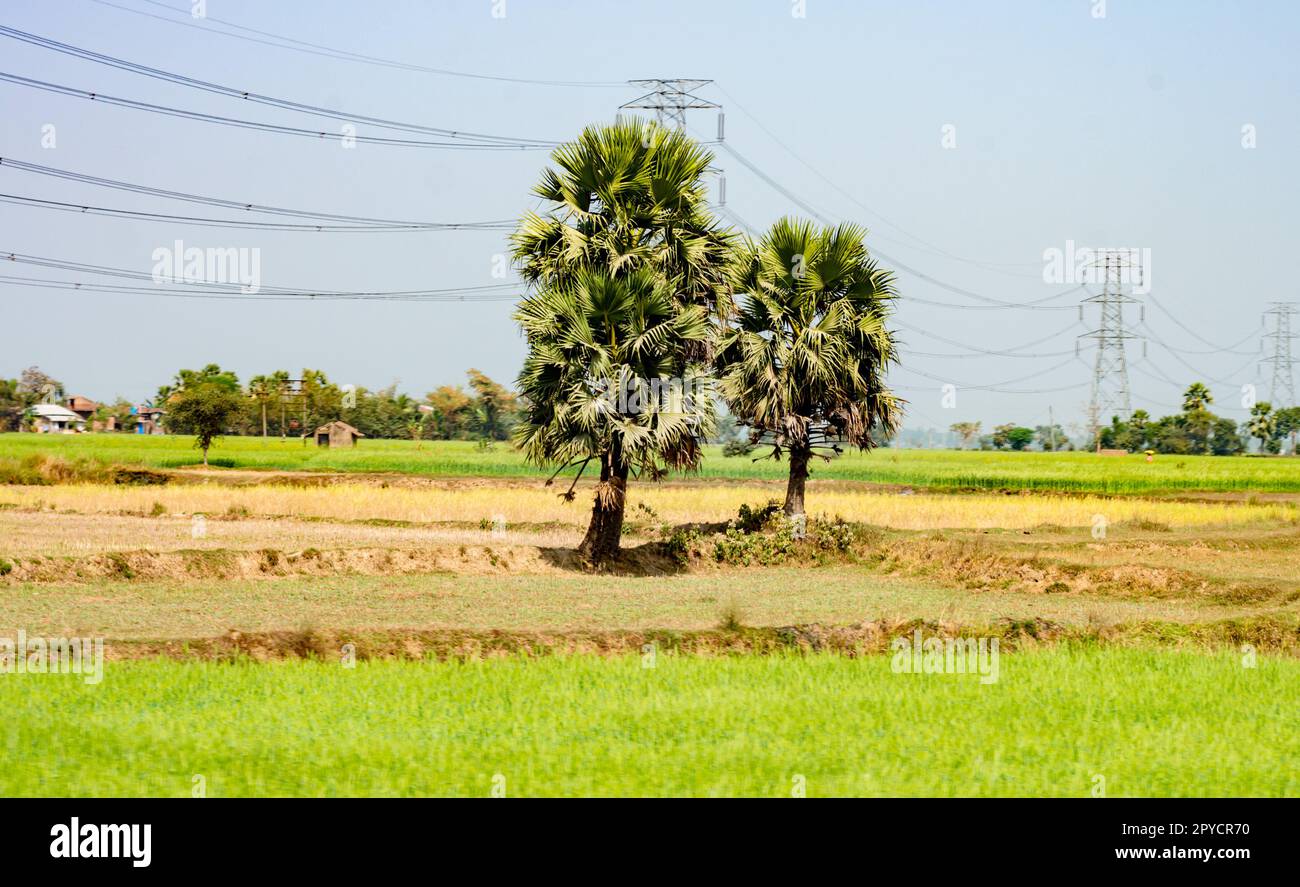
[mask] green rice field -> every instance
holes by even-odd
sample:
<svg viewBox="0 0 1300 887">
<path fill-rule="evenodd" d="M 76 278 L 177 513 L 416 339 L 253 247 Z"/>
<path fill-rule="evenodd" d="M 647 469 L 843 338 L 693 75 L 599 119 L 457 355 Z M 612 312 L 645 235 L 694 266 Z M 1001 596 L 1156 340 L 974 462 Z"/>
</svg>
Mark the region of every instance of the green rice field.
<svg viewBox="0 0 1300 887">
<path fill-rule="evenodd" d="M 1149 464 L 1141 454 L 1113 458 L 1085 452 L 1048 453 L 881 449 L 870 453 L 850 452 L 830 462 L 813 464 L 813 478 L 958 489 L 1007 489 L 1134 494 L 1186 491 L 1225 492 L 1300 492 L 1300 458 L 1243 456 L 1232 457 L 1159 455 Z M 217 468 L 299 471 L 390 472 L 443 477 L 545 477 L 548 473 L 528 464 L 508 442 L 484 447 L 474 442 L 363 440 L 355 449 L 328 450 L 294 440 L 230 437 L 220 440 L 210 453 L 210 464 Z M 0 433 L 0 477 L 27 458 L 38 455 L 115 464 L 177 468 L 201 464 L 201 457 L 188 437 L 99 434 L 47 435 Z M 723 457 L 720 447 L 710 447 L 698 476 L 703 478 L 783 480 L 789 467 L 771 460 L 752 461 L 750 457 Z"/>
<path fill-rule="evenodd" d="M 0 795 L 191 795 L 198 785 L 207 796 L 453 795 L 458 796 L 647 795 L 829 796 L 833 795 L 1050 796 L 1282 796 L 1300 794 L 1300 731 L 1295 708 L 1300 662 L 1263 657 L 1249 669 L 1235 655 L 1067 645 L 1001 656 L 997 683 L 981 684 L 977 675 L 895 674 L 888 656 L 853 658 L 828 655 L 714 658 L 659 656 L 649 669 L 643 657 L 553 657 L 441 663 L 402 661 L 359 662 L 351 669 L 321 661 L 231 664 L 149 660 L 107 664 L 102 684 L 90 686 L 77 675 L 0 676 L 0 703 L 7 717 Z"/>
</svg>

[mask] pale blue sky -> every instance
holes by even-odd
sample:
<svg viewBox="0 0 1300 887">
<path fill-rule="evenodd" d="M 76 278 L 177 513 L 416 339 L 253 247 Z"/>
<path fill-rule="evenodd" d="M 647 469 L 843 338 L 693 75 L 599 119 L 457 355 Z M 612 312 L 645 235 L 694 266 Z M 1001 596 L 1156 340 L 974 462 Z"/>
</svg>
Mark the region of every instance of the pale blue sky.
<svg viewBox="0 0 1300 887">
<path fill-rule="evenodd" d="M 1225 347 L 1251 335 L 1268 301 L 1299 298 L 1288 266 L 1298 219 L 1300 5 L 1291 2 L 1108 1 L 1105 18 L 1093 18 L 1094 0 L 1003 2 L 806 2 L 806 18 L 794 18 L 789 0 L 734 2 L 505 2 L 505 18 L 493 17 L 493 1 L 365 3 L 208 1 L 209 16 L 290 37 L 426 66 L 510 77 L 619 82 L 640 77 L 687 76 L 715 79 L 701 94 L 727 106 L 727 142 L 822 213 L 868 225 L 869 243 L 935 279 L 995 298 L 1024 303 L 1066 288 L 1041 281 L 1042 251 L 1066 244 L 1150 248 L 1153 297 L 1203 338 Z M 524 351 L 507 303 L 411 304 L 209 302 L 5 287 L 0 376 L 36 363 L 80 394 L 146 398 L 179 367 L 218 362 L 245 377 L 277 368 L 321 367 L 339 382 L 378 387 L 396 380 L 414 394 L 462 378 L 469 365 L 512 381 Z M 339 144 L 177 120 L 1 84 L 0 156 L 191 193 L 332 212 L 440 221 L 512 218 L 528 207 L 545 152 L 466 152 Z M 3 24 L 143 64 L 296 101 L 451 128 L 545 139 L 569 138 L 587 123 L 610 120 L 635 89 L 514 84 L 369 66 L 236 40 L 85 0 L 6 0 Z M 332 234 L 219 230 L 79 216 L 0 204 L 0 249 L 149 272 L 152 250 L 182 237 L 187 245 L 260 247 L 264 284 L 351 290 L 434 288 L 492 284 L 493 257 L 505 250 L 502 232 Z M 1050 405 L 1060 422 L 1082 421 L 1087 388 L 1026 395 L 964 389 L 1006 381 L 1009 389 L 1054 389 L 1088 382 L 1091 367 L 1065 356 L 944 358 L 968 345 L 1000 351 L 1043 338 L 1074 322 L 1076 311 L 960 310 L 914 302 L 980 303 L 901 273 L 904 367 L 891 377 L 913 403 L 909 426 L 945 426 L 957 420 L 1044 422 Z M 0 70 L 83 89 L 225 115 L 311 128 L 325 127 L 318 119 L 205 94 L 0 38 Z M 1154 342 L 1132 376 L 1135 404 L 1158 412 L 1179 400 L 1175 381 L 1211 380 L 1223 413 L 1239 418 L 1237 385 L 1269 382 L 1249 354 L 1174 354 Z M 0 169 L 0 192 L 151 211 L 219 216 L 223 213 Z M 759 228 L 795 207 L 724 153 L 729 208 Z M 1163 343 L 1193 352 L 1208 349 L 1151 305 L 1146 320 Z M 1079 326 L 1026 351 L 1050 355 L 1071 349 Z M 852 202 L 787 153 L 743 109 L 852 198 Z M 86 275 L 6 265 L 11 274 L 89 280 Z M 939 379 L 959 386 L 955 410 L 941 407 Z M 166 19 L 168 10 L 141 0 L 109 0 Z M 42 125 L 56 126 L 57 148 L 41 148 Z M 691 124 L 711 136 L 713 112 L 699 112 Z M 1254 125 L 1258 147 L 1243 150 L 1241 130 Z M 941 145 L 944 125 L 955 126 L 956 148 Z M 188 24 L 188 1 L 166 0 Z M 997 264 L 983 268 L 944 253 Z"/>
</svg>

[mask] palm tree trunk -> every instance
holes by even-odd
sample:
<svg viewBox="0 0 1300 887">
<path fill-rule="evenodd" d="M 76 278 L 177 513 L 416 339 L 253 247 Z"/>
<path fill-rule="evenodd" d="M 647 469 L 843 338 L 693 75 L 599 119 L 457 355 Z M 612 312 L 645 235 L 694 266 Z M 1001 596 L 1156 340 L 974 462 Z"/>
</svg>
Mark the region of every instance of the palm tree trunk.
<svg viewBox="0 0 1300 887">
<path fill-rule="evenodd" d="M 809 474 L 808 469 L 811 453 L 809 449 L 801 447 L 790 448 L 790 469 L 786 496 L 783 510 L 786 515 L 791 517 L 805 514 L 805 484 Z"/>
<path fill-rule="evenodd" d="M 262 436 L 264 439 L 268 436 L 267 419 L 267 406 L 264 401 L 261 406 L 262 420 Z"/>
<path fill-rule="evenodd" d="M 593 505 L 592 515 L 588 530 L 578 549 L 579 556 L 595 565 L 601 565 L 612 559 L 618 554 L 625 511 L 628 468 L 615 453 L 602 456 L 600 478 L 604 495 L 598 494 Z"/>
</svg>

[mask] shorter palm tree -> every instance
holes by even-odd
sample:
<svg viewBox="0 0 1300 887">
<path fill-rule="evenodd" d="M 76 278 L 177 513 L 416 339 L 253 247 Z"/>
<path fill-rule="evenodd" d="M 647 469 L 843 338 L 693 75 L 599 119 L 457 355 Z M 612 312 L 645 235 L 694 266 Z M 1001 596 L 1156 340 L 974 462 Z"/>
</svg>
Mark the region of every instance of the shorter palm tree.
<svg viewBox="0 0 1300 887">
<path fill-rule="evenodd" d="M 705 306 L 681 306 L 670 284 L 652 269 L 641 269 L 614 276 L 602 268 L 577 271 L 568 281 L 545 286 L 523 301 L 515 316 L 526 335 L 529 350 L 517 383 L 525 405 L 513 435 L 528 459 L 536 464 L 580 468 L 564 497 L 571 502 L 578 479 L 593 460 L 601 467 L 589 527 L 578 554 L 596 565 L 607 561 L 618 553 L 630 472 L 644 473 L 656 479 L 668 468 L 687 469 L 699 465 L 703 439 L 712 434 L 716 423 L 714 399 L 698 393 L 708 391 L 706 367 L 682 364 L 685 345 L 707 341 L 711 331 Z M 671 378 L 675 385 L 654 384 Z"/>
<path fill-rule="evenodd" d="M 889 303 L 896 295 L 891 273 L 880 269 L 864 247 L 865 230 L 852 224 L 818 230 L 812 223 L 785 218 L 778 221 L 758 242 L 749 244 L 735 270 L 735 291 L 743 295 L 733 327 L 724 334 L 717 360 L 723 394 L 735 415 L 772 447 L 772 457 L 789 456 L 790 468 L 784 510 L 787 515 L 802 515 L 809 462 L 814 455 L 829 459 L 843 443 L 869 450 L 897 428 L 903 403 L 887 387 L 884 373 L 897 356 L 893 334 L 886 326 Z"/>
</svg>

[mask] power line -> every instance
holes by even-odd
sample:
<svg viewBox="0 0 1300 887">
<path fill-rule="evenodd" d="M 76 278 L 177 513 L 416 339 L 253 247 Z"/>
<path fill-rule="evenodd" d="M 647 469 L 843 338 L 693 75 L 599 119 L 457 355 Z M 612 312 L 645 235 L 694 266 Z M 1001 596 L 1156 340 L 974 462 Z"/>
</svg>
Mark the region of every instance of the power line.
<svg viewBox="0 0 1300 887">
<path fill-rule="evenodd" d="M 1240 341 L 1230 346 L 1224 347 L 1219 346 L 1201 336 L 1185 324 L 1174 314 L 1157 301 L 1154 296 L 1148 295 L 1146 299 L 1182 329 L 1202 343 L 1211 346 L 1209 351 L 1192 351 L 1164 346 L 1171 350 L 1175 350 L 1190 354 L 1204 354 L 1228 352 L 1242 354 L 1252 354 L 1256 352 L 1238 352 L 1233 350 L 1255 337 L 1256 333 L 1252 332 Z"/>
<path fill-rule="evenodd" d="M 973 352 L 972 356 L 1017 356 L 1017 352 L 1030 348 L 1059 337 L 1077 327 L 1077 323 L 1073 322 L 1051 334 L 1024 344 L 1005 349 L 986 349 L 956 340 L 946 338 L 919 327 L 910 325 L 894 317 L 894 322 L 901 327 L 941 342 Z"/>
<path fill-rule="evenodd" d="M 472 288 L 439 290 L 417 295 L 376 295 L 337 293 L 315 293 L 311 292 L 254 294 L 204 291 L 191 291 L 163 288 L 135 287 L 29 278 L 0 275 L 0 285 L 93 292 L 115 295 L 139 295 L 173 298 L 268 302 L 298 302 L 363 301 L 368 303 L 379 302 L 516 301 L 517 295 L 513 292 L 487 293 Z"/>
<path fill-rule="evenodd" d="M 953 293 L 1001 308 L 1037 310 L 1073 310 L 1072 306 L 1045 306 L 1042 304 L 1077 291 L 1079 287 L 1060 293 L 1023 303 L 1012 302 L 983 295 L 948 283 L 918 270 L 873 246 L 871 252 L 889 264 L 913 276 Z M 829 218 L 797 195 L 787 189 L 728 143 L 722 141 L 720 146 L 764 182 L 824 225 L 834 225 Z M 955 307 L 944 303 L 932 303 L 942 307 Z M 925 301 L 908 296 L 910 300 Z"/>
<path fill-rule="evenodd" d="M 1046 375 L 1069 365 L 1077 359 L 1071 351 L 1072 356 L 1068 359 L 1047 369 L 999 382 L 979 385 L 962 384 L 957 386 L 965 390 L 976 390 L 1006 393 L 1043 393 L 1084 387 L 1086 383 L 1051 389 L 1036 389 L 1006 390 L 1002 387 Z M 954 384 L 952 378 L 939 376 L 911 367 L 904 367 L 905 370 L 942 383 Z"/>
<path fill-rule="evenodd" d="M 257 220 L 219 219 L 152 213 L 47 200 L 19 195 L 0 193 L 0 202 L 30 207 L 126 220 L 154 221 L 214 228 L 293 232 L 348 233 L 367 232 L 389 233 L 400 231 L 459 230 L 505 230 L 502 226 L 485 227 L 482 223 L 448 224 L 435 229 L 424 226 L 331 225 L 298 223 L 279 223 Z"/>
<path fill-rule="evenodd" d="M 227 32 L 191 21 L 177 20 L 103 0 L 91 0 L 98 4 L 171 24 L 193 28 L 211 34 L 302 53 L 375 66 L 436 75 L 537 86 L 621 88 L 627 84 L 620 81 L 552 80 L 494 75 L 430 67 L 356 52 L 301 40 L 241 25 L 208 15 L 201 20 L 252 34 L 256 34 L 294 45 L 289 45 Z M 194 19 L 189 9 L 179 9 L 155 0 L 142 1 L 182 15 L 187 19 Z"/>
<path fill-rule="evenodd" d="M 304 129 L 203 113 L 129 99 L 28 78 L 6 72 L 0 72 L 0 80 L 52 93 L 94 101 L 98 103 L 237 128 L 319 139 L 403 147 L 434 148 L 465 150 L 530 150 L 547 149 L 549 145 L 537 143 L 517 144 L 486 142 L 442 142 L 357 135 Z"/>
<path fill-rule="evenodd" d="M 105 188 L 179 201 L 249 212 L 317 220 L 333 223 L 347 223 L 372 226 L 380 230 L 392 228 L 396 229 L 415 228 L 438 230 L 449 227 L 472 226 L 486 228 L 512 229 L 517 224 L 511 220 L 502 220 L 467 223 L 448 223 L 401 220 L 355 215 L 316 212 L 192 194 L 98 177 L 83 173 L 0 157 L 0 169 L 13 169 Z"/>
<path fill-rule="evenodd" d="M 12 252 L 0 252 L 0 260 L 38 267 L 158 283 L 174 284 L 214 290 L 241 290 L 244 284 L 188 279 L 183 277 L 158 275 L 112 267 Z M 387 297 L 435 295 L 451 292 L 483 292 L 522 288 L 522 284 L 516 282 L 453 288 L 449 290 L 430 289 L 354 291 L 259 285 L 258 290 L 278 295 L 372 297 L 376 298 Z M 176 257 L 179 263 L 182 257 Z"/>
<path fill-rule="evenodd" d="M 478 141 L 496 141 L 514 146 L 526 144 L 550 148 L 558 145 L 556 141 L 508 136 L 502 136 L 430 126 L 363 115 L 306 104 L 205 81 L 103 54 L 5 26 L 0 25 L 0 35 L 67 55 L 170 83 L 241 100 L 339 121 L 364 124 L 390 130 L 439 136 L 456 139 L 462 138 Z"/>
<path fill-rule="evenodd" d="M 758 118 L 737 102 L 733 96 L 721 86 L 713 84 L 731 104 L 752 120 L 763 132 L 792 157 L 840 194 L 854 204 L 899 232 L 923 245 L 922 247 L 914 247 L 989 270 L 999 271 L 998 266 L 1034 266 L 1040 264 L 1035 262 L 1025 263 L 991 263 L 962 257 L 947 251 L 907 231 L 861 201 L 824 174 L 791 148 Z"/>
</svg>

